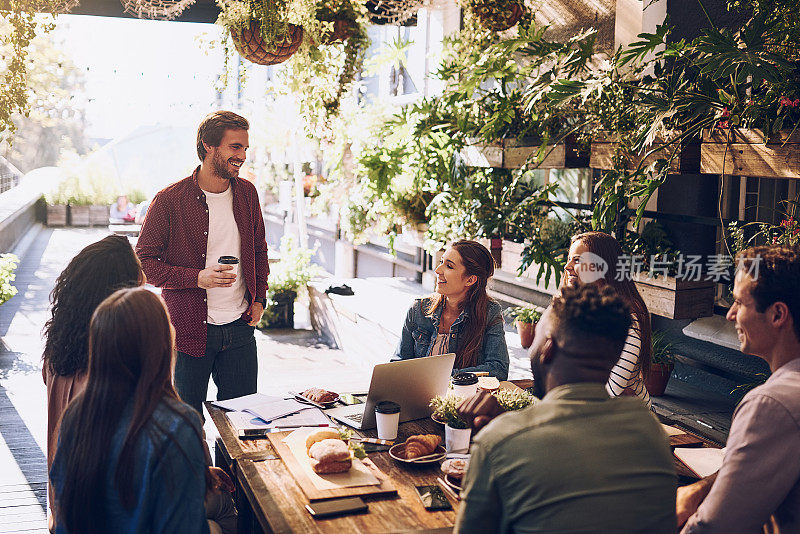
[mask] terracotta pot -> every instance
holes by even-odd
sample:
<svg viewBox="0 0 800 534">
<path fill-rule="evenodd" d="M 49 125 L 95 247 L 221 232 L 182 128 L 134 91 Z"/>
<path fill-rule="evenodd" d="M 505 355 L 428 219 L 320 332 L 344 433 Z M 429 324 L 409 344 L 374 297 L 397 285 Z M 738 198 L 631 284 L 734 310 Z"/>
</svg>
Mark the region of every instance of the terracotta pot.
<svg viewBox="0 0 800 534">
<path fill-rule="evenodd" d="M 503 31 L 512 27 L 518 23 L 524 12 L 523 6 L 519 3 L 511 4 L 506 12 L 502 13 L 495 13 L 495 2 L 487 1 L 475 5 L 474 10 L 484 26 L 493 31 Z"/>
<path fill-rule="evenodd" d="M 528 323 L 517 320 L 516 323 L 516 327 L 519 334 L 522 347 L 526 349 L 530 347 L 533 341 L 535 334 L 535 323 Z"/>
<path fill-rule="evenodd" d="M 672 371 L 674 368 L 674 364 L 652 363 L 648 373 L 644 378 L 644 382 L 648 392 L 651 397 L 663 396 Z"/>
<path fill-rule="evenodd" d="M 289 24 L 289 35 L 284 41 L 273 46 L 265 46 L 260 33 L 260 23 L 256 21 L 251 21 L 249 28 L 230 29 L 230 31 L 237 52 L 243 57 L 253 63 L 264 65 L 272 65 L 284 62 L 295 53 L 302 43 L 304 31 L 302 27 Z"/>
</svg>

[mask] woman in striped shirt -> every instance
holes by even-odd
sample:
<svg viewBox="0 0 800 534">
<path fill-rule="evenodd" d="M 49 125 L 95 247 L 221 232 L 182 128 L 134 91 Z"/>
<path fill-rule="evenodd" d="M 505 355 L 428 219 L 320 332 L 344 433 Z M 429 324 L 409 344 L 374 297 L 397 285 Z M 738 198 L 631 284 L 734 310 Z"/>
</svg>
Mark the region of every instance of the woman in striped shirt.
<svg viewBox="0 0 800 534">
<path fill-rule="evenodd" d="M 562 285 L 574 285 L 582 283 L 597 283 L 610 285 L 623 297 L 631 308 L 633 313 L 633 323 L 629 331 L 620 359 L 612 370 L 606 388 L 611 396 L 632 395 L 639 396 L 650 408 L 651 402 L 643 378 L 648 373 L 651 357 L 651 325 L 649 312 L 632 279 L 625 273 L 618 273 L 619 261 L 623 254 L 621 246 L 613 236 L 600 232 L 586 232 L 572 237 Z"/>
</svg>

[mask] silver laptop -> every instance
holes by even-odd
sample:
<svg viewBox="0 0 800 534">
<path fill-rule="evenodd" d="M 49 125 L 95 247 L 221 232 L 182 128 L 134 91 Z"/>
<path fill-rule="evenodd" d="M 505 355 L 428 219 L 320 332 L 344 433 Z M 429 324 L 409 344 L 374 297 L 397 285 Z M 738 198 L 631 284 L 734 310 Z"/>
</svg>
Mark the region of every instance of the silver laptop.
<svg viewBox="0 0 800 534">
<path fill-rule="evenodd" d="M 374 410 L 376 403 L 387 400 L 395 402 L 401 406 L 400 422 L 429 417 L 433 410 L 428 405 L 433 397 L 446 394 L 455 358 L 454 352 L 443 355 L 403 360 L 376 365 L 373 370 L 368 396 L 365 403 L 324 410 L 327 415 L 349 426 L 362 430 L 376 427 L 376 420 Z"/>
</svg>

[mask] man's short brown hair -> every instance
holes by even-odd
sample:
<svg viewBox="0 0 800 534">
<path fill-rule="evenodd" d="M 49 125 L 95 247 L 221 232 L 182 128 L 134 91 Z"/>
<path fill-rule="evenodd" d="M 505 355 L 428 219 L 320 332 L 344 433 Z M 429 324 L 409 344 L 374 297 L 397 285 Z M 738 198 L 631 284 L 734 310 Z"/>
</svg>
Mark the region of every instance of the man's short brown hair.
<svg viewBox="0 0 800 534">
<path fill-rule="evenodd" d="M 744 270 L 753 278 L 752 293 L 758 313 L 763 313 L 771 305 L 776 302 L 782 302 L 786 304 L 793 319 L 795 333 L 800 340 L 800 250 L 796 247 L 792 248 L 776 246 L 757 246 L 739 252 L 736 256 L 736 263 L 739 268 Z"/>
<path fill-rule="evenodd" d="M 560 295 L 554 297 L 552 305 L 553 336 L 560 345 L 566 347 L 577 345 L 584 346 L 591 345 L 593 340 L 606 340 L 620 347 L 614 355 L 614 363 L 618 359 L 632 323 L 631 310 L 623 298 L 610 285 L 581 284 L 562 288 Z"/>
<path fill-rule="evenodd" d="M 197 134 L 197 153 L 202 162 L 208 153 L 202 143 L 216 147 L 220 145 L 222 138 L 227 130 L 249 130 L 249 122 L 244 117 L 229 111 L 216 111 L 206 116 L 199 126 Z"/>
</svg>

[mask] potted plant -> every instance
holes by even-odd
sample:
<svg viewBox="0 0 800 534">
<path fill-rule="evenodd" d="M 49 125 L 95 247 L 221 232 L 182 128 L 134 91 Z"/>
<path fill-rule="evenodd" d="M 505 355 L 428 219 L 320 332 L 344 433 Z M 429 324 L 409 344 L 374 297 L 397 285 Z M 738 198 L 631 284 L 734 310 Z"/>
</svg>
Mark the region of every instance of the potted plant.
<svg viewBox="0 0 800 534">
<path fill-rule="evenodd" d="M 434 415 L 441 421 L 445 421 L 445 447 L 448 452 L 466 452 L 469 448 L 471 433 L 471 429 L 466 421 L 461 418 L 458 413 L 458 407 L 462 400 L 460 397 L 451 395 L 433 397 L 430 404 L 434 411 Z"/>
<path fill-rule="evenodd" d="M 672 350 L 673 344 L 667 340 L 665 331 L 654 331 L 652 335 L 652 354 L 651 361 L 648 372 L 644 377 L 644 382 L 648 392 L 651 396 L 655 397 L 663 395 L 672 372 L 674 368 L 675 359 Z"/>
<path fill-rule="evenodd" d="M 535 403 L 536 398 L 525 390 L 517 388 L 518 389 L 499 389 L 493 393 L 501 407 L 506 411 L 515 411 L 523 409 Z"/>
<path fill-rule="evenodd" d="M 299 292 L 305 289 L 308 282 L 322 273 L 321 267 L 310 263 L 315 251 L 301 248 L 297 244 L 294 236 L 286 235 L 281 239 L 280 252 L 280 261 L 272 265 L 269 280 L 269 288 L 267 294 L 267 302 L 258 328 L 294 328 L 294 304 Z"/>
<path fill-rule="evenodd" d="M 216 22 L 228 30 L 237 52 L 248 61 L 263 65 L 272 65 L 284 62 L 296 52 L 302 43 L 304 32 L 302 27 L 287 22 L 289 4 L 288 0 L 265 0 L 260 2 L 243 0 L 228 0 L 219 3 L 220 13 Z"/>
<path fill-rule="evenodd" d="M 44 199 L 46 204 L 46 224 L 51 227 L 56 226 L 66 226 L 67 222 L 67 216 L 68 194 L 66 190 L 66 186 L 65 181 L 61 181 L 56 188 L 44 195 Z"/>
<path fill-rule="evenodd" d="M 530 347 L 533 341 L 535 333 L 535 327 L 541 317 L 541 312 L 531 306 L 516 306 L 508 309 L 507 314 L 515 320 L 516 327 L 519 334 L 522 347 L 526 349 Z"/>
<path fill-rule="evenodd" d="M 525 11 L 523 2 L 519 0 L 466 0 L 462 2 L 469 11 L 480 21 L 481 25 L 487 29 L 494 31 L 501 31 L 509 29 L 518 23 L 522 17 Z"/>
<path fill-rule="evenodd" d="M 11 284 L 15 280 L 15 276 L 14 272 L 18 265 L 19 259 L 15 254 L 5 253 L 0 255 L 0 305 L 1 305 L 17 294 L 17 289 Z"/>
</svg>

